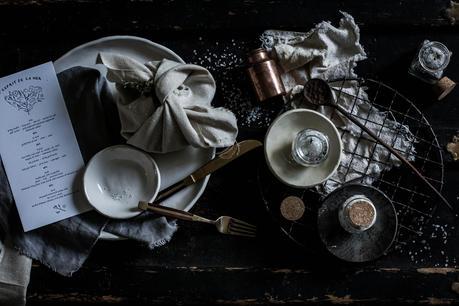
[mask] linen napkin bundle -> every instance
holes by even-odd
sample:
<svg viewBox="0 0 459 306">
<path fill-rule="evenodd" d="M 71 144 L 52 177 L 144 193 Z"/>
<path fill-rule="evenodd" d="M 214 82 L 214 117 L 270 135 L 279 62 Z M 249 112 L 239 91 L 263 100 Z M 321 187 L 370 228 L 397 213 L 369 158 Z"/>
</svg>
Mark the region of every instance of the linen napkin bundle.
<svg viewBox="0 0 459 306">
<path fill-rule="evenodd" d="M 152 61 L 144 64 L 125 56 L 108 53 L 100 53 L 97 61 L 107 67 L 107 79 L 116 83 L 119 95 L 118 106 L 122 126 L 121 135 L 127 139 L 127 143 L 149 152 L 166 153 L 183 149 L 189 145 L 206 148 L 213 147 L 227 147 L 234 144 L 238 132 L 236 119 L 233 113 L 223 108 L 212 108 L 211 103 L 214 96 L 216 86 L 212 75 L 204 68 L 196 65 L 179 63 L 165 59 L 161 61 Z M 132 89 L 139 93 L 135 96 Z"/>
<path fill-rule="evenodd" d="M 261 36 L 262 46 L 270 51 L 272 55 L 276 57 L 283 71 L 282 79 L 289 94 L 289 99 L 293 108 L 303 107 L 308 108 L 299 94 L 303 91 L 303 86 L 310 78 L 319 78 L 330 81 L 346 78 L 347 79 L 358 77 L 353 70 L 357 62 L 366 59 L 366 54 L 360 42 L 360 31 L 351 15 L 341 11 L 343 16 L 337 28 L 329 22 L 322 22 L 307 33 L 270 30 L 264 32 Z M 399 160 L 383 147 L 374 143 L 365 133 L 361 134 L 361 130 L 340 113 L 336 113 L 332 116 L 334 109 L 322 106 L 317 110 L 330 118 L 339 129 L 350 132 L 344 133 L 342 139 L 344 151 L 342 157 L 341 165 L 335 174 L 318 189 L 324 193 L 328 193 L 332 191 L 343 183 L 359 178 L 365 173 L 364 182 L 369 184 L 383 171 L 401 164 Z M 356 81 L 346 81 L 343 86 L 341 81 L 336 83 L 331 82 L 330 86 L 344 87 L 343 91 L 350 95 L 342 94 L 337 102 L 344 108 L 362 118 L 367 118 L 376 124 L 367 124 L 367 127 L 382 138 L 384 142 L 392 144 L 409 159 L 413 159 L 414 148 L 411 144 L 414 138 L 408 127 L 397 122 L 390 112 L 383 112 L 368 103 L 368 98 L 365 90 L 359 90 Z M 353 156 L 350 152 L 355 152 L 360 154 Z M 383 121 L 385 127 L 380 130 Z M 355 99 L 356 94 L 360 99 Z M 368 158 L 373 155 L 373 159 Z"/>
</svg>

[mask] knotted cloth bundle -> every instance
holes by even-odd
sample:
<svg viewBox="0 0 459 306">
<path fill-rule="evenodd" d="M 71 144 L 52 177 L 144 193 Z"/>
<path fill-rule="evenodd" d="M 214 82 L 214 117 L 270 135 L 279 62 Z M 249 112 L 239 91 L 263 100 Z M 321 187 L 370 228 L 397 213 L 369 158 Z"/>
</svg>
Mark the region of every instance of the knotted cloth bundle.
<svg viewBox="0 0 459 306">
<path fill-rule="evenodd" d="M 127 141 L 127 143 L 149 152 L 164 153 L 181 150 L 189 145 L 206 148 L 213 147 L 226 147 L 234 144 L 238 132 L 236 119 L 233 113 L 223 108 L 212 108 L 211 103 L 215 93 L 216 84 L 211 74 L 204 68 L 196 65 L 179 63 L 165 59 L 160 61 L 153 61 L 143 64 L 129 57 L 108 53 L 100 53 L 98 59 L 107 69 L 107 80 L 115 82 L 119 97 L 117 104 L 122 127 L 121 134 Z"/>
</svg>

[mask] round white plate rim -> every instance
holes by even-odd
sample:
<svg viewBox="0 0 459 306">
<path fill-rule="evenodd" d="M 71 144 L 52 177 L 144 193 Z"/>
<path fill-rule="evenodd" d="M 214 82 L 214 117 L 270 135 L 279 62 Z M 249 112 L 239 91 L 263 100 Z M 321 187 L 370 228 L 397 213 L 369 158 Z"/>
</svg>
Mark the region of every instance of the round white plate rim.
<svg viewBox="0 0 459 306">
<path fill-rule="evenodd" d="M 54 63 L 57 74 L 65 69 L 71 68 L 71 66 L 66 67 L 60 70 L 56 68 L 59 64 L 61 62 L 67 58 L 84 49 L 90 47 L 107 42 L 109 42 L 118 40 L 135 41 L 144 43 L 160 50 L 167 53 L 178 61 L 185 63 L 176 53 L 166 47 L 159 44 L 153 42 L 147 39 L 135 36 L 125 35 L 116 35 L 104 37 L 91 41 L 85 43 L 73 48 L 60 57 L 54 61 Z M 185 206 L 184 210 L 189 211 L 194 205 L 204 192 L 210 178 L 210 175 L 194 185 L 199 188 L 191 201 Z M 119 236 L 103 231 L 101 231 L 99 238 L 105 240 L 125 240 L 126 238 Z M 214 148 L 210 158 L 214 158 L 216 150 Z M 97 68 L 94 66 L 88 66 L 91 68 Z"/>
<path fill-rule="evenodd" d="M 161 183 L 161 178 L 158 166 L 156 162 L 152 156 L 134 147 L 127 145 L 119 144 L 121 145 L 115 145 L 105 148 L 94 155 L 88 163 L 84 170 L 83 177 L 83 191 L 86 197 L 94 209 L 100 213 L 110 218 L 117 219 L 126 219 L 125 217 L 119 217 L 109 216 L 103 212 L 95 205 L 94 205 L 89 201 L 90 197 L 86 188 L 87 174 L 89 170 L 94 164 L 96 162 L 103 158 L 103 155 L 109 152 L 114 150 L 121 149 L 135 151 L 138 153 L 143 154 L 150 161 L 154 171 L 158 174 L 157 179 L 157 187 L 152 198 L 148 200 L 152 202 L 158 193 Z M 140 209 L 137 214 L 131 217 L 137 216 L 143 212 Z"/>
<path fill-rule="evenodd" d="M 312 114 L 317 115 L 322 118 L 331 125 L 337 136 L 339 147 L 340 154 L 337 162 L 334 166 L 332 171 L 330 173 L 322 182 L 327 181 L 336 171 L 340 164 L 342 156 L 342 142 L 339 136 L 339 132 L 337 128 L 330 119 L 325 116 L 319 112 L 308 109 L 301 108 L 297 109 L 293 109 L 286 112 L 277 117 L 269 127 L 265 136 L 264 147 L 264 152 L 266 163 L 271 171 L 277 179 L 288 186 L 295 188 L 309 188 L 315 185 L 309 186 L 301 186 L 290 183 L 281 178 L 272 167 L 271 163 L 270 163 L 267 151 L 268 149 L 268 138 L 273 127 L 278 122 L 284 118 L 284 117 L 293 113 L 300 112 Z"/>
<path fill-rule="evenodd" d="M 144 38 L 128 35 L 114 35 L 112 36 L 103 37 L 92 41 L 90 41 L 73 48 L 64 54 L 54 61 L 55 64 L 60 61 L 67 57 L 72 56 L 72 54 L 77 52 L 83 49 L 99 44 L 110 41 L 120 40 L 124 40 L 139 41 L 147 44 L 163 51 L 182 63 L 185 63 L 183 59 L 174 52 L 168 48 L 164 46 Z"/>
</svg>

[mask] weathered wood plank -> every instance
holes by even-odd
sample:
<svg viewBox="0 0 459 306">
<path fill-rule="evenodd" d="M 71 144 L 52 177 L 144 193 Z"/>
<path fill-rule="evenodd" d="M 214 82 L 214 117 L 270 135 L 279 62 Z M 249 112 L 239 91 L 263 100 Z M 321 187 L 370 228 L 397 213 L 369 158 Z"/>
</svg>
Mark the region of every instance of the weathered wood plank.
<svg viewBox="0 0 459 306">
<path fill-rule="evenodd" d="M 282 28 L 299 29 L 324 20 L 335 20 L 339 10 L 347 11 L 356 17 L 360 25 L 392 28 L 407 27 L 430 27 L 449 26 L 451 22 L 445 11 L 450 5 L 449 0 L 395 1 L 397 0 L 381 1 L 377 5 L 372 1 L 339 1 L 275 0 L 264 2 L 244 0 L 234 1 L 225 0 L 190 1 L 182 0 L 169 1 L 147 0 L 124 1 L 87 0 L 1 0 L 0 5 L 0 26 L 12 27 L 11 21 L 19 19 L 29 21 L 14 24 L 16 33 L 46 32 L 50 31 L 77 35 L 83 31 L 110 31 L 114 33 L 123 33 L 135 31 L 140 28 L 150 31 L 169 31 L 175 33 L 186 31 L 201 31 L 212 32 L 218 35 L 218 31 L 261 30 L 268 28 Z M 60 27 L 65 24 L 65 28 Z"/>
<path fill-rule="evenodd" d="M 392 302 L 453 303 L 459 296 L 450 288 L 459 276 L 453 260 L 459 252 L 458 233 L 450 225 L 458 226 L 457 218 L 444 212 L 431 223 L 439 225 L 449 224 L 446 244 L 427 235 L 414 240 L 402 252 L 396 251 L 373 263 L 355 266 L 336 261 L 326 254 L 312 255 L 298 248 L 281 234 L 265 212 L 257 191 L 256 164 L 264 160 L 260 152 L 243 158 L 212 176 L 208 188 L 194 209 L 198 213 L 212 217 L 227 214 L 259 224 L 262 234 L 254 241 L 221 236 L 209 227 L 181 223 L 181 228 L 170 244 L 153 252 L 132 242 L 98 243 L 85 267 L 72 278 L 63 278 L 41 266 L 34 266 L 29 293 L 29 305 L 95 304 L 116 305 L 216 302 L 221 304 L 274 303 L 347 303 Z M 166 45 L 191 62 L 206 66 L 211 70 L 218 84 L 217 104 L 227 105 L 234 96 L 229 94 L 228 88 L 239 89 L 242 101 L 250 101 L 250 88 L 244 77 L 242 63 L 246 52 L 259 44 L 257 37 L 266 28 L 276 28 L 306 31 L 319 21 L 326 20 L 339 21 L 338 9 L 350 12 L 361 27 L 363 44 L 368 52 L 369 59 L 359 64 L 359 73 L 379 78 L 398 89 L 425 111 L 444 145 L 459 126 L 458 114 L 458 88 L 442 103 L 434 103 L 424 85 L 414 82 L 406 73 L 410 61 L 419 43 L 425 38 L 443 41 L 455 52 L 459 49 L 456 26 L 451 26 L 445 12 L 450 0 L 416 1 L 356 1 L 282 0 L 268 1 L 176 1 L 34 0 L 2 0 L 0 4 L 0 71 L 2 75 L 56 58 L 71 48 L 90 40 L 108 35 L 123 34 L 138 35 Z M 448 161 L 447 165 L 445 195 L 457 205 L 459 177 L 459 164 Z M 241 128 L 241 138 L 254 137 L 263 138 L 264 129 Z M 408 254 L 419 250 L 423 239 L 434 245 L 429 253 L 418 254 L 415 262 Z M 459 70 L 455 53 L 446 74 L 459 81 Z M 221 56 L 232 56 L 234 64 L 215 65 Z"/>
<path fill-rule="evenodd" d="M 257 304 L 278 303 L 298 304 L 303 303 L 317 304 L 327 302 L 331 303 L 364 304 L 373 302 L 384 303 L 421 303 L 428 304 L 455 302 L 458 296 L 451 288 L 458 275 L 458 271 L 454 269 L 449 270 L 428 268 L 413 270 L 383 268 L 375 270 L 361 269 L 331 271 L 325 270 L 316 272 L 300 269 L 258 269 L 239 267 L 208 268 L 192 267 L 169 267 L 157 268 L 146 267 L 136 270 L 114 269 L 84 270 L 72 279 L 63 279 L 50 275 L 46 277 L 49 272 L 40 267 L 33 271 L 48 281 L 30 291 L 29 305 L 57 305 L 64 302 L 79 303 L 86 305 L 96 303 L 104 305 L 151 304 L 186 304 L 190 303 L 243 304 L 253 303 Z"/>
</svg>

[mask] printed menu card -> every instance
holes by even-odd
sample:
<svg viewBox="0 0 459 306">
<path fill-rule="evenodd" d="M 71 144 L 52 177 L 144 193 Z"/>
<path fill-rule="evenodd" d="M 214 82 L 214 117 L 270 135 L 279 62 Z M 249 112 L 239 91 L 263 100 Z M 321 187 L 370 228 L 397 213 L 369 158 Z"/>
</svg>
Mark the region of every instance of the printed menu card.
<svg viewBox="0 0 459 306">
<path fill-rule="evenodd" d="M 68 218 L 91 209 L 87 201 L 76 201 L 83 194 L 77 177 L 83 168 L 84 164 L 59 85 L 53 64 L 49 62 L 14 74 L 0 79 L 0 154 L 16 204 L 24 230 L 27 231 Z"/>
</svg>

